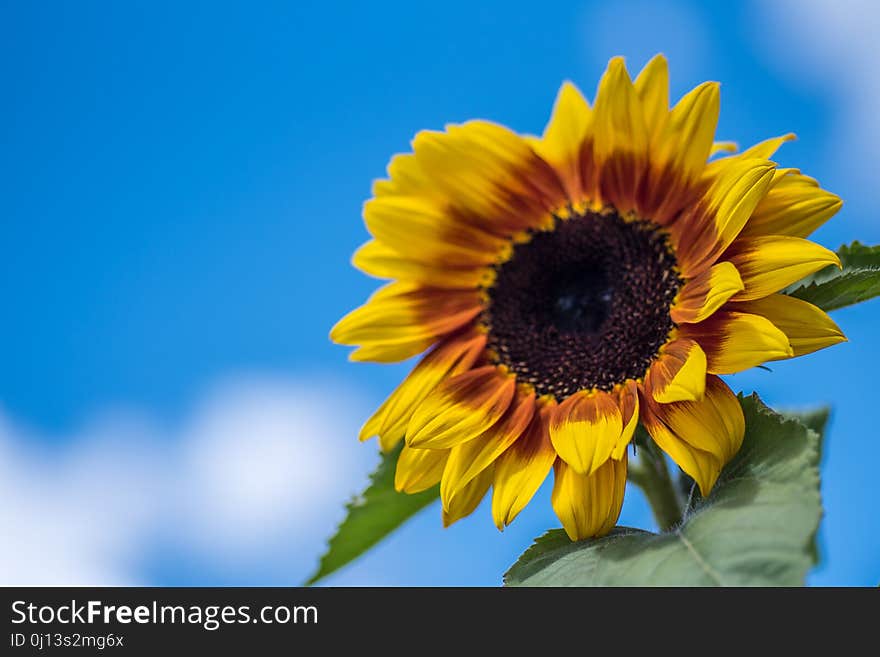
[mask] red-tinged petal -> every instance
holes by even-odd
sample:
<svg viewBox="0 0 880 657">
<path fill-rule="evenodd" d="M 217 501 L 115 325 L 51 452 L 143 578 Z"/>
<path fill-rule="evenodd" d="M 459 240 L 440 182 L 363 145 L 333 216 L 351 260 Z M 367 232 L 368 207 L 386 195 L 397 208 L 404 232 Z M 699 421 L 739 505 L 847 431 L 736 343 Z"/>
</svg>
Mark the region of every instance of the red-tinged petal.
<svg viewBox="0 0 880 657">
<path fill-rule="evenodd" d="M 717 312 L 708 319 L 698 324 L 686 324 L 679 327 L 679 337 L 695 340 L 700 345 L 707 357 L 707 372 L 714 374 L 733 374 L 770 361 L 791 357 L 794 353 L 787 336 L 769 320 L 761 316 L 735 311 L 724 310 Z"/>
<path fill-rule="evenodd" d="M 758 299 L 772 294 L 805 277 L 830 265 L 841 267 L 840 259 L 835 253 L 813 242 L 801 238 L 775 235 L 767 236 L 739 238 L 731 246 L 723 257 L 737 268 L 745 288 L 733 296 L 733 300 L 740 301 Z"/>
<path fill-rule="evenodd" d="M 570 396 L 555 409 L 550 425 L 550 435 L 553 446 L 560 457 L 576 471 L 585 474 L 592 474 L 606 461 L 610 458 L 623 433 L 623 423 L 621 410 L 617 400 L 611 394 L 601 391 L 586 392 L 582 391 Z"/>
<path fill-rule="evenodd" d="M 622 58 L 616 57 L 611 60 L 598 88 L 593 117 L 593 143 L 595 162 L 599 172 L 599 183 L 602 199 L 614 205 L 618 211 L 626 212 L 634 208 L 638 187 L 647 165 L 648 145 L 648 134 L 641 102 L 631 81 Z"/>
<path fill-rule="evenodd" d="M 680 401 L 698 401 L 702 399 L 706 385 L 707 363 L 706 355 L 696 341 L 687 339 L 677 339 L 664 346 L 660 355 L 650 367 L 646 380 L 646 387 L 651 389 L 654 400 L 660 403 L 668 403 Z"/>
<path fill-rule="evenodd" d="M 738 235 L 757 205 L 764 197 L 773 179 L 776 164 L 760 159 L 737 159 L 735 163 L 726 167 L 714 178 L 704 178 L 707 189 L 701 198 L 670 225 L 670 229 L 679 264 L 685 278 L 693 278 L 712 265 Z"/>
<path fill-rule="evenodd" d="M 576 203 L 586 197 L 588 190 L 581 177 L 582 166 L 581 159 L 582 146 L 587 141 L 592 120 L 592 111 L 580 91 L 571 82 L 565 81 L 560 89 L 554 107 L 552 116 L 546 127 L 542 137 L 533 142 L 534 148 L 542 158 L 555 167 L 564 186 L 570 201 Z"/>
<path fill-rule="evenodd" d="M 506 412 L 514 396 L 516 384 L 514 377 L 493 365 L 489 365 L 446 379 L 418 406 L 410 419 L 405 437 L 407 445 L 418 448 L 441 449 L 453 447 L 476 437 L 494 425 Z"/>
<path fill-rule="evenodd" d="M 482 311 L 483 303 L 477 290 L 448 290 L 422 287 L 401 283 L 390 283 L 376 292 L 367 302 L 344 317 L 331 330 L 330 337 L 335 342 L 348 345 L 360 345 L 361 349 L 351 355 L 353 359 L 362 360 L 372 359 L 381 362 L 392 362 L 405 359 L 420 353 L 446 335 L 455 331 L 473 320 Z"/>
<path fill-rule="evenodd" d="M 731 262 L 719 262 L 687 281 L 683 286 L 670 312 L 671 317 L 675 323 L 696 323 L 705 320 L 718 310 L 733 296 L 744 289 L 744 285 L 736 267 Z"/>
<path fill-rule="evenodd" d="M 445 508 L 450 508 L 451 500 L 478 475 L 494 464 L 495 460 L 511 446 L 523 433 L 531 421 L 535 411 L 535 393 L 523 391 L 519 393 L 503 417 L 485 432 L 469 441 L 457 445 L 450 450 L 450 456 L 443 474 L 441 485 L 441 499 Z"/>
<path fill-rule="evenodd" d="M 632 438 L 638 423 L 639 413 L 639 406 L 638 387 L 635 381 L 630 380 L 620 385 L 618 391 L 618 402 L 621 410 L 623 429 L 621 436 L 616 445 L 612 453 L 612 458 L 619 460 L 625 456 L 626 449 Z"/>
<path fill-rule="evenodd" d="M 731 303 L 730 308 L 735 311 L 759 315 L 767 319 L 786 335 L 792 347 L 792 356 L 797 357 L 846 341 L 846 338 L 839 326 L 821 309 L 805 301 L 782 294 L 774 294 L 762 299 L 744 302 Z"/>
<path fill-rule="evenodd" d="M 496 526 L 501 530 L 512 522 L 517 515 L 528 503 L 546 478 L 557 457 L 549 438 L 549 418 L 556 404 L 541 399 L 540 407 L 524 433 L 496 460 L 495 464 L 492 511 Z"/>
<path fill-rule="evenodd" d="M 365 424 L 360 435 L 361 441 L 376 435 L 380 436 L 380 445 L 384 452 L 394 447 L 403 437 L 410 418 L 415 409 L 428 394 L 444 379 L 468 371 L 482 354 L 486 343 L 486 334 L 469 332 L 461 335 L 455 335 L 440 343 L 426 355 Z"/>
<path fill-rule="evenodd" d="M 707 378 L 705 394 L 701 400 L 661 404 L 653 400 L 653 391 L 646 385 L 642 403 L 642 420 L 645 427 L 657 444 L 687 473 L 696 480 L 704 497 L 710 492 L 722 468 L 740 448 L 744 436 L 745 424 L 741 407 L 736 397 L 720 378 L 711 375 Z"/>
</svg>

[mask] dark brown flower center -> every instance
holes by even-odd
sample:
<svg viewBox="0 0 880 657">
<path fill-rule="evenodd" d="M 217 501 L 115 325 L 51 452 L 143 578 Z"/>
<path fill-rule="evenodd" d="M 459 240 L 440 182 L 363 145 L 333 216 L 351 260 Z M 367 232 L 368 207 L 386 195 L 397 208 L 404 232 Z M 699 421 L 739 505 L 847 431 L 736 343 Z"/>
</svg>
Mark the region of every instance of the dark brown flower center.
<svg viewBox="0 0 880 657">
<path fill-rule="evenodd" d="M 488 290 L 489 303 L 482 319 L 489 330 L 488 344 L 500 363 L 507 365 L 521 381 L 532 383 L 538 394 L 551 394 L 560 400 L 581 389 L 610 390 L 615 384 L 642 377 L 675 326 L 668 311 L 682 283 L 666 233 L 649 221 L 626 221 L 614 211 L 600 214 L 591 212 L 556 221 L 555 230 L 535 233 L 528 242 L 516 245 L 511 258 L 497 268 L 496 280 Z"/>
</svg>

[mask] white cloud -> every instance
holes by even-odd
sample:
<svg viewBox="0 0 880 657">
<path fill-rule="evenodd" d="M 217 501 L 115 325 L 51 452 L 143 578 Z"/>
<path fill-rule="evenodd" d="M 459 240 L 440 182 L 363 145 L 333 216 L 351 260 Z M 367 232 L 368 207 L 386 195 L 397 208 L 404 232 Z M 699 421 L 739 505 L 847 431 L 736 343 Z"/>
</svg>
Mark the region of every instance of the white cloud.
<svg viewBox="0 0 880 657">
<path fill-rule="evenodd" d="M 354 437 L 366 409 L 356 394 L 330 381 L 295 381 L 252 377 L 220 386 L 205 397 L 178 430 L 166 434 L 131 413 L 106 415 L 75 436 L 51 447 L 0 415 L 0 523 L 4 528 L 4 540 L 0 542 L 0 584 L 69 584 L 122 585 L 151 583 L 141 572 L 145 551 L 162 539 L 209 564 L 245 573 L 257 563 L 265 573 L 266 559 L 283 559 L 278 568 L 299 577 L 306 575 L 329 532 L 341 518 L 343 502 L 361 486 L 375 456 L 371 449 L 359 448 Z"/>
<path fill-rule="evenodd" d="M 768 55 L 767 64 L 818 96 L 830 107 L 832 122 L 830 126 L 827 157 L 834 168 L 854 178 L 854 188 L 875 196 L 873 157 L 880 145 L 880 70 L 876 65 L 877 42 L 880 35 L 880 3 L 870 0 L 779 0 L 775 2 L 755 2 L 753 7 L 762 29 L 754 31 L 757 43 Z"/>
</svg>

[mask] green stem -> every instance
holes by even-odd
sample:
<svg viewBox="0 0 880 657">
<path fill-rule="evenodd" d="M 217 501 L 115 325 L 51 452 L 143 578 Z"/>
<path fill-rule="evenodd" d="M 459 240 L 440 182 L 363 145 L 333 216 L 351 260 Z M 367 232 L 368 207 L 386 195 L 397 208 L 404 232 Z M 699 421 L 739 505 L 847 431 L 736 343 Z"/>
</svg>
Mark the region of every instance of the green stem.
<svg viewBox="0 0 880 657">
<path fill-rule="evenodd" d="M 661 531 L 669 530 L 681 522 L 683 514 L 683 505 L 674 482 L 670 474 L 663 454 L 649 441 L 639 446 L 639 463 L 629 465 L 628 479 L 642 488 L 651 507 L 655 518 Z"/>
</svg>

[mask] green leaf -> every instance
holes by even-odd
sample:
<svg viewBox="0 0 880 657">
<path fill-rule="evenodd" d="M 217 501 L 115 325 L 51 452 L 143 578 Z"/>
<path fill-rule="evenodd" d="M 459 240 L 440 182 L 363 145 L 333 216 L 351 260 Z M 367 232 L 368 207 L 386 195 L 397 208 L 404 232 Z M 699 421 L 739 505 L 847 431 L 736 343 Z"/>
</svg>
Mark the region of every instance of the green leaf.
<svg viewBox="0 0 880 657">
<path fill-rule="evenodd" d="M 507 586 L 591 586 L 626 585 L 630 586 L 777 585 L 801 585 L 816 559 L 813 543 L 821 515 L 818 463 L 821 435 L 798 420 L 784 417 L 765 407 L 756 395 L 741 400 L 748 428 L 741 451 L 725 469 L 711 494 L 696 507 L 678 528 L 659 534 L 620 527 L 606 537 L 572 544 L 561 530 L 552 530 L 539 538 L 504 575 Z"/>
<path fill-rule="evenodd" d="M 807 427 L 818 434 L 820 438 L 818 451 L 817 462 L 821 465 L 823 452 L 825 445 L 825 440 L 827 424 L 830 416 L 830 408 L 826 406 L 806 411 L 789 412 L 782 413 L 787 417 L 795 419 L 799 421 Z M 823 529 L 820 527 L 813 539 L 811 546 L 811 552 L 813 556 L 813 563 L 819 563 L 821 556 L 821 545 L 823 542 L 821 535 Z"/>
<path fill-rule="evenodd" d="M 837 252 L 841 260 L 842 270 L 833 265 L 823 269 L 789 288 L 786 293 L 814 304 L 826 311 L 834 310 L 865 301 L 880 295 L 880 246 L 868 247 L 856 241 L 849 245 L 842 246 Z"/>
<path fill-rule="evenodd" d="M 810 429 L 817 433 L 821 437 L 819 445 L 819 463 L 821 463 L 822 457 L 822 451 L 824 447 L 824 438 L 826 431 L 828 421 L 830 417 L 830 408 L 826 406 L 809 410 L 803 411 L 782 412 L 785 417 L 796 419 Z"/>
<path fill-rule="evenodd" d="M 378 467 L 370 477 L 370 484 L 363 493 L 353 498 L 347 505 L 347 515 L 332 538 L 328 542 L 328 549 L 321 558 L 318 570 L 307 580 L 306 585 L 311 585 L 355 559 L 392 532 L 412 516 L 439 497 L 439 485 L 417 494 L 410 495 L 397 492 L 394 488 L 394 473 L 398 457 L 403 444 L 383 456 Z"/>
</svg>

